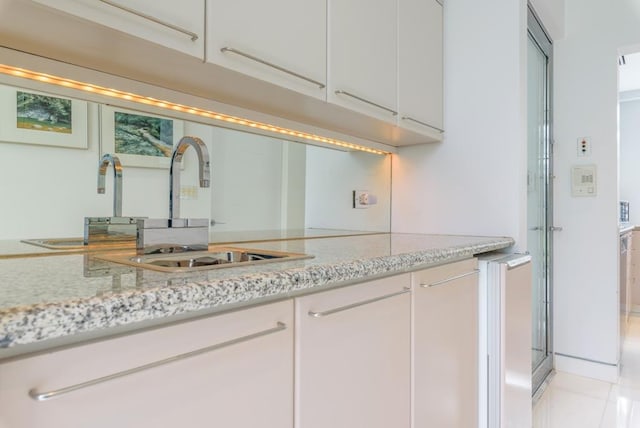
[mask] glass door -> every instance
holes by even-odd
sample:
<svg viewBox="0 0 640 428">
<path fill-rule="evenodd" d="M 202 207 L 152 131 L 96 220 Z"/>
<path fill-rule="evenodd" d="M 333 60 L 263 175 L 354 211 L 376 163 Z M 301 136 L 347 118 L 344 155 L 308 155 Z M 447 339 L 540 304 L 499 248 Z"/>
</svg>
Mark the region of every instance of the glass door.
<svg viewBox="0 0 640 428">
<path fill-rule="evenodd" d="M 532 322 L 532 359 L 533 391 L 535 392 L 553 368 L 551 332 L 551 299 L 552 209 L 551 199 L 552 191 L 551 173 L 552 169 L 552 146 L 550 120 L 551 100 L 550 94 L 551 58 L 551 43 L 532 11 L 529 10 L 528 24 L 527 67 L 528 105 L 527 202 L 528 249 L 532 256 L 533 279 Z"/>
</svg>

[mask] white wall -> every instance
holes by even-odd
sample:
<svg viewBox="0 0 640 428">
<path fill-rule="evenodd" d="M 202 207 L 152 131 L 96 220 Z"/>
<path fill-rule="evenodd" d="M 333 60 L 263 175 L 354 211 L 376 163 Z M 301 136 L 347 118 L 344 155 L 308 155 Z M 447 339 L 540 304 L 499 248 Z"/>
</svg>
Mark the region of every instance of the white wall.
<svg viewBox="0 0 640 428">
<path fill-rule="evenodd" d="M 307 152 L 306 212 L 305 216 L 307 228 L 344 229 L 366 231 L 388 231 L 390 222 L 391 163 L 390 156 L 383 156 L 359 152 L 345 152 L 309 146 Z M 365 209 L 353 209 L 352 190 L 366 190 L 377 197 L 377 204 Z"/>
<path fill-rule="evenodd" d="M 518 249 L 526 250 L 526 2 L 509 0 L 482 2 L 473 0 L 446 1 L 444 10 L 445 82 L 445 138 L 441 144 L 418 146 L 400 149 L 393 162 L 393 198 L 392 231 L 397 232 L 441 233 L 513 236 L 517 241 Z"/>
<path fill-rule="evenodd" d="M 619 117 L 619 129 L 620 147 L 619 172 L 620 180 L 619 187 L 621 200 L 625 200 L 630 202 L 630 223 L 640 225 L 640 91 L 631 91 L 620 94 Z M 624 98 L 631 98 L 632 100 L 623 102 Z"/>
<path fill-rule="evenodd" d="M 576 359 L 560 357 L 555 361 L 558 368 L 610 380 L 615 379 L 616 371 L 611 365 L 618 362 L 618 186 L 617 123 L 617 58 L 620 48 L 640 43 L 640 4 L 633 0 L 620 0 L 613 2 L 603 2 L 596 0 L 566 0 L 566 36 L 555 43 L 555 128 L 556 150 L 555 212 L 556 224 L 564 227 L 564 231 L 556 234 L 555 249 L 555 350 L 559 353 L 596 361 L 604 364 L 589 364 Z M 570 166 L 585 163 L 595 164 L 598 169 L 598 196 L 593 198 L 577 198 L 570 195 Z M 592 155 L 588 158 L 577 158 L 577 139 L 584 136 L 592 137 Z"/>
</svg>

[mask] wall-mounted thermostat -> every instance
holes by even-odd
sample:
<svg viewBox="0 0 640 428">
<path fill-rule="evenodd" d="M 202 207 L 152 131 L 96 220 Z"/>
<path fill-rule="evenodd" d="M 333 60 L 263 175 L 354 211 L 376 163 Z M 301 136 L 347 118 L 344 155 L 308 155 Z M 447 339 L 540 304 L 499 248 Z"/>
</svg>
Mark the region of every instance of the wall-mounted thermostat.
<svg viewBox="0 0 640 428">
<path fill-rule="evenodd" d="M 571 193 L 573 197 L 592 196 L 596 196 L 597 192 L 597 182 L 596 165 L 580 165 L 571 167 Z"/>
</svg>

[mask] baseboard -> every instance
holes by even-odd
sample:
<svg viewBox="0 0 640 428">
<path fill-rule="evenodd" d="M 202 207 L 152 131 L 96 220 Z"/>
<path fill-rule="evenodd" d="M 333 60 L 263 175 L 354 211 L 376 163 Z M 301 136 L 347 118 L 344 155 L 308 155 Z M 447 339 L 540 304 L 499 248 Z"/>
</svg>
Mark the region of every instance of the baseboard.
<svg viewBox="0 0 640 428">
<path fill-rule="evenodd" d="M 617 383 L 619 375 L 619 370 L 617 365 L 613 365 L 591 361 L 565 355 L 555 354 L 555 358 L 554 361 L 556 370 L 612 383 Z"/>
</svg>

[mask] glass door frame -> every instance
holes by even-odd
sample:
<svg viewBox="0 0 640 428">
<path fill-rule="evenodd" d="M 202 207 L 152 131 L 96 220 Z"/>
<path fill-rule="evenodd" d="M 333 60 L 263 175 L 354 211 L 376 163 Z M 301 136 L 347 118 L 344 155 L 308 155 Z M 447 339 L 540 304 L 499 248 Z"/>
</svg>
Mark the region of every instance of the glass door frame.
<svg viewBox="0 0 640 428">
<path fill-rule="evenodd" d="M 544 278 L 546 285 L 546 297 L 545 301 L 546 313 L 546 336 L 547 354 L 540 364 L 533 369 L 532 376 L 532 390 L 534 394 L 553 370 L 553 304 L 552 300 L 553 292 L 553 187 L 553 124 L 552 120 L 553 92 L 553 48 L 551 39 L 546 32 L 532 8 L 528 4 L 527 22 L 528 36 L 547 57 L 545 100 L 545 121 L 546 125 L 544 135 L 545 141 L 543 145 L 544 171 L 544 182 L 546 190 L 546 226 L 544 231 L 546 246 L 544 253 L 546 257 Z"/>
</svg>

